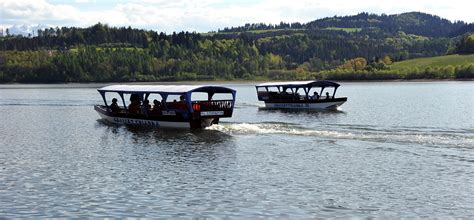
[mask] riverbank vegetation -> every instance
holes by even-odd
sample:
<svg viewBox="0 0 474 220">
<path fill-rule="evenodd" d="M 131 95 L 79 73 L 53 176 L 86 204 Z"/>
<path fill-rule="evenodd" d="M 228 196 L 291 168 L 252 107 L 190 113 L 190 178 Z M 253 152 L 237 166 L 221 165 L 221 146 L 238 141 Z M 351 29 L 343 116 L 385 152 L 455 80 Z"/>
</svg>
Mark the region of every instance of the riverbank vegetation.
<svg viewBox="0 0 474 220">
<path fill-rule="evenodd" d="M 108 82 L 196 80 L 274 79 L 285 80 L 320 79 L 349 80 L 416 79 L 449 79 L 474 78 L 474 55 L 473 45 L 474 37 L 470 32 L 474 30 L 473 25 L 460 22 L 453 23 L 439 17 L 421 13 L 408 13 L 396 15 L 377 15 L 362 13 L 354 16 L 336 17 L 320 19 L 306 24 L 294 23 L 290 24 L 282 23 L 278 25 L 250 24 L 240 27 L 227 28 L 215 32 L 203 34 L 183 32 L 168 34 L 123 27 L 111 27 L 100 23 L 88 28 L 51 28 L 39 32 L 37 37 L 8 36 L 0 38 L 0 82 Z M 443 56 L 447 53 L 459 53 L 464 55 L 453 55 Z"/>
</svg>

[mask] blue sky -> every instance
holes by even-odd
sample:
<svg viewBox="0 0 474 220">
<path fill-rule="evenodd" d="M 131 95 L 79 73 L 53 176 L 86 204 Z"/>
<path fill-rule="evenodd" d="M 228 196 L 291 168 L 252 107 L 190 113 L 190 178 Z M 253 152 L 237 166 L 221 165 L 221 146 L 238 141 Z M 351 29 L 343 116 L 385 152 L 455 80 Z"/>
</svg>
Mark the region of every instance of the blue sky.
<svg viewBox="0 0 474 220">
<path fill-rule="evenodd" d="M 13 25 L 32 24 L 41 24 L 53 26 L 75 26 L 86 27 L 99 22 L 106 23 L 112 26 L 129 26 L 166 32 L 181 31 L 190 31 L 207 32 L 226 27 L 243 25 L 247 23 L 277 23 L 281 21 L 290 22 L 306 22 L 324 17 L 338 15 L 351 15 L 363 12 L 393 14 L 412 11 L 419 11 L 434 14 L 453 21 L 458 20 L 469 22 L 474 22 L 474 0 L 452 0 L 448 1 L 426 0 L 394 0 L 390 1 L 374 0 L 324 0 L 259 0 L 255 1 L 245 0 L 241 1 L 233 0 L 134 0 L 127 1 L 120 0 L 0 0 L 0 27 L 6 28 Z"/>
</svg>

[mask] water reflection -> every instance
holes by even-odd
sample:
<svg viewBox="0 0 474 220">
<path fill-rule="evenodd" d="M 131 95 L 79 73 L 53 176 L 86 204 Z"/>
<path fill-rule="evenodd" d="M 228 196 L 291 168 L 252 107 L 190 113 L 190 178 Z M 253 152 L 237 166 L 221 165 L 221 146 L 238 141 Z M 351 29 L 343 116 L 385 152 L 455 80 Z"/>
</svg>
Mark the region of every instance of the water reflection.
<svg viewBox="0 0 474 220">
<path fill-rule="evenodd" d="M 199 129 L 192 130 L 186 129 L 158 128 L 144 126 L 130 125 L 120 125 L 114 124 L 102 119 L 98 119 L 96 127 L 104 127 L 112 134 L 129 136 L 133 139 L 135 143 L 140 143 L 144 141 L 154 140 L 156 143 L 165 144 L 171 144 L 182 143 L 188 145 L 213 145 L 227 142 L 233 138 L 232 136 L 223 132 L 215 130 Z M 127 133 L 121 132 L 126 131 Z"/>
</svg>

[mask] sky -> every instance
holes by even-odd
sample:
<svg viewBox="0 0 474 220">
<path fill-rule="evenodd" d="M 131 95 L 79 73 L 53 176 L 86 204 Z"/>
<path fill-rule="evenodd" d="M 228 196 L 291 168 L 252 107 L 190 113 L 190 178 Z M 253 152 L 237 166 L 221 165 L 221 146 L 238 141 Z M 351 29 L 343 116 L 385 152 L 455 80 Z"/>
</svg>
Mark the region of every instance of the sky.
<svg viewBox="0 0 474 220">
<path fill-rule="evenodd" d="M 114 26 L 131 26 L 135 28 L 148 29 L 170 33 L 174 31 L 192 31 L 201 32 L 216 31 L 225 27 L 241 26 L 247 23 L 262 23 L 298 22 L 305 23 L 319 18 L 335 16 L 352 15 L 362 12 L 393 14 L 415 11 L 433 14 L 454 21 L 461 20 L 469 23 L 474 22 L 474 0 L 393 0 L 389 1 L 379 0 L 256 0 L 143 0 L 103 0 L 0 0 L 0 28 L 7 28 L 13 25 L 34 25 L 41 24 L 56 27 L 66 26 L 87 27 L 99 22 Z"/>
</svg>

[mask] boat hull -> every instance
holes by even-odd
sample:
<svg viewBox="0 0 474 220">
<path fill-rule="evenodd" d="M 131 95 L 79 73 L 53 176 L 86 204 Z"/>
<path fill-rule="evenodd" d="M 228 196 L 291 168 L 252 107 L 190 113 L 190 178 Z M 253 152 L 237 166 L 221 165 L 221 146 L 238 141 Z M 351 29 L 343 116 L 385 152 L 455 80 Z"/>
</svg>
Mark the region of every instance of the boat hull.
<svg viewBox="0 0 474 220">
<path fill-rule="evenodd" d="M 211 118 L 202 118 L 198 120 L 177 121 L 169 120 L 163 120 L 149 119 L 137 117 L 125 117 L 117 116 L 101 107 L 96 106 L 95 109 L 101 118 L 107 122 L 120 125 L 132 125 L 152 127 L 159 128 L 167 128 L 188 129 L 192 129 L 209 127 L 213 124 L 217 124 L 219 119 Z"/>
<path fill-rule="evenodd" d="M 160 128 L 158 127 L 172 128 L 189 129 L 191 128 L 190 123 L 191 122 L 170 122 L 166 121 L 150 120 L 131 118 L 118 117 L 110 116 L 104 114 L 98 111 L 98 115 L 99 114 L 101 118 L 110 123 L 124 125 L 137 125 L 153 127 Z"/>
<path fill-rule="evenodd" d="M 265 108 L 272 109 L 297 109 L 318 110 L 335 110 L 347 101 L 347 98 L 339 98 L 335 99 L 328 100 L 308 101 L 286 102 L 279 101 L 281 102 L 277 102 L 267 101 L 265 103 Z"/>
</svg>

